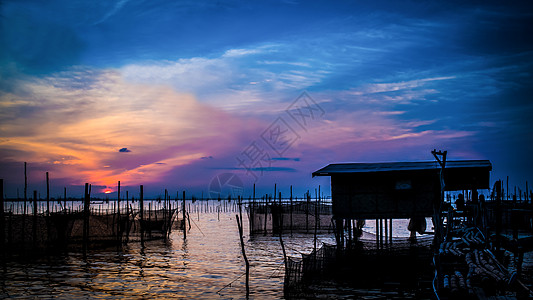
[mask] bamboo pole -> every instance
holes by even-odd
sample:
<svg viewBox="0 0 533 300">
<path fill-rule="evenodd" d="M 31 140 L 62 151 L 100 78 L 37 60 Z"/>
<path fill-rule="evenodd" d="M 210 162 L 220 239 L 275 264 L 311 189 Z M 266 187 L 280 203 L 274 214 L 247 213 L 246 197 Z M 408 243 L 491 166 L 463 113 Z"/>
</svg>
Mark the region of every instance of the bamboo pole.
<svg viewBox="0 0 533 300">
<path fill-rule="evenodd" d="M 379 220 L 377 217 L 375 220 L 376 237 L 376 249 L 379 249 Z"/>
<path fill-rule="evenodd" d="M 390 234 L 389 238 L 389 242 L 392 246 L 392 219 L 389 219 L 389 230 Z"/>
<path fill-rule="evenodd" d="M 25 226 L 26 221 L 27 207 L 27 199 L 28 201 L 27 194 L 27 164 L 28 163 L 24 162 L 24 183 L 25 181 L 24 188 L 24 202 L 23 206 L 22 223 L 22 240 L 24 243 L 26 234 L 25 236 L 26 230 L 25 231 L 26 224 Z"/>
<path fill-rule="evenodd" d="M 0 246 L 2 253 L 5 249 L 5 245 L 4 247 L 5 239 L 5 229 L 4 208 L 4 180 L 0 178 Z"/>
<path fill-rule="evenodd" d="M 49 215 L 50 213 L 50 203 L 49 192 L 49 172 L 46 172 L 46 201 L 47 207 L 46 214 Z"/>
<path fill-rule="evenodd" d="M 384 241 L 384 243 L 386 246 L 389 242 L 389 227 L 387 223 L 387 219 L 383 219 L 383 223 L 384 227 L 383 227 L 385 230 Z"/>
<path fill-rule="evenodd" d="M 32 231 L 33 235 L 32 238 L 34 249 L 36 248 L 37 244 L 37 217 L 38 211 L 37 196 L 37 192 L 38 191 L 34 190 L 33 195 L 33 222 Z"/>
<path fill-rule="evenodd" d="M 317 242 L 317 238 L 318 220 L 318 207 L 315 201 L 315 218 L 314 235 L 313 239 L 314 243 L 314 256 L 315 254 L 314 261 L 316 267 L 316 260 Z M 315 191 L 316 193 L 316 188 Z M 316 198 L 315 200 L 317 200 Z"/>
<path fill-rule="evenodd" d="M 144 200 L 143 189 L 143 185 L 140 185 L 139 205 L 140 224 L 141 240 L 141 249 L 144 248 L 144 226 L 143 222 L 144 218 Z"/>
<path fill-rule="evenodd" d="M 321 205 L 320 207 L 321 199 L 321 187 L 319 184 L 318 189 L 318 204 L 317 202 L 318 206 L 317 215 L 318 225 L 318 229 L 320 229 L 320 222 L 321 224 L 320 217 L 320 211 Z"/>
<path fill-rule="evenodd" d="M 527 179 L 526 182 L 526 203 L 530 202 L 529 201 L 529 188 L 527 184 Z"/>
<path fill-rule="evenodd" d="M 113 212 L 117 214 L 117 220 L 116 231 L 117 237 L 116 235 L 117 241 L 118 244 L 120 241 L 120 237 L 121 225 L 120 227 L 121 221 L 120 208 L 120 204 L 121 196 L 120 198 L 121 192 L 121 188 L 120 181 L 118 181 L 117 190 L 117 211 L 115 212 Z"/>
<path fill-rule="evenodd" d="M 27 198 L 27 164 L 28 163 L 24 162 L 24 177 L 25 181 L 24 190 L 24 199 L 26 202 Z"/>
<path fill-rule="evenodd" d="M 306 233 L 309 233 L 309 216 L 310 200 L 310 196 L 311 198 L 309 191 L 307 191 L 306 198 Z"/>
<path fill-rule="evenodd" d="M 186 218 L 186 202 L 185 197 L 186 199 L 186 193 L 184 189 L 183 191 L 183 201 L 182 214 L 183 222 L 182 220 L 183 227 L 184 239 L 186 239 L 186 222 L 185 224 Z"/>
<path fill-rule="evenodd" d="M 253 233 L 253 232 L 255 228 L 255 219 L 256 209 L 255 205 L 256 189 L 255 182 L 253 185 L 253 190 L 252 205 L 250 210 L 249 219 L 249 226 L 250 226 L 249 230 L 250 234 Z"/>
<path fill-rule="evenodd" d="M 498 256 L 500 253 L 501 238 L 500 235 L 501 231 L 502 215 L 501 203 L 503 195 L 502 194 L 502 187 L 503 183 L 501 181 L 497 181 L 496 184 L 496 214 L 495 212 L 496 220 L 496 241 L 495 246 L 497 254 Z"/>
<path fill-rule="evenodd" d="M 88 248 L 89 234 L 89 220 L 90 210 L 90 197 L 89 184 L 85 182 L 84 203 L 84 208 L 83 213 L 84 217 L 83 232 L 83 251 L 84 257 L 86 256 L 87 246 Z"/>
<path fill-rule="evenodd" d="M 238 227 L 240 240 L 241 248 L 244 260 L 245 260 L 246 272 L 246 299 L 250 298 L 249 297 L 249 269 L 250 265 L 247 257 L 245 251 L 243 236 L 243 232 L 242 219 L 240 219 L 238 214 L 236 214 L 236 218 Z"/>
<path fill-rule="evenodd" d="M 291 235 L 292 237 L 293 225 L 293 203 L 292 184 L 290 187 L 290 229 Z"/>
<path fill-rule="evenodd" d="M 509 176 L 506 176 L 506 200 L 509 200 Z M 515 195 L 516 193 L 516 186 L 515 188 Z"/>
</svg>

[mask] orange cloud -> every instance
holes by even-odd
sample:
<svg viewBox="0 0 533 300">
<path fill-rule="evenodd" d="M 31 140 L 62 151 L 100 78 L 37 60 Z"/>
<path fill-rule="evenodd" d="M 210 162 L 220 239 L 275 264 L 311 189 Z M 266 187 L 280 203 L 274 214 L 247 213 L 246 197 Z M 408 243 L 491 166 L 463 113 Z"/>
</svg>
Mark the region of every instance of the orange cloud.
<svg viewBox="0 0 533 300">
<path fill-rule="evenodd" d="M 10 160 L 40 163 L 58 166 L 55 177 L 77 176 L 78 183 L 89 182 L 99 185 L 114 186 L 118 180 L 130 184 L 137 184 L 155 181 L 175 167 L 189 164 L 206 156 L 216 156 L 234 149 L 243 131 L 258 126 L 259 122 L 235 117 L 221 110 L 202 104 L 189 94 L 181 94 L 165 86 L 134 84 L 124 81 L 117 72 L 109 71 L 98 74 L 81 74 L 92 82 L 90 88 L 71 88 L 68 76 L 74 74 L 62 74 L 28 83 L 25 94 L 1 94 L 0 105 L 19 115 L 9 122 L 2 122 L 0 129 L 1 134 L 0 149 L 10 152 Z M 125 147 L 131 152 L 118 152 Z"/>
</svg>

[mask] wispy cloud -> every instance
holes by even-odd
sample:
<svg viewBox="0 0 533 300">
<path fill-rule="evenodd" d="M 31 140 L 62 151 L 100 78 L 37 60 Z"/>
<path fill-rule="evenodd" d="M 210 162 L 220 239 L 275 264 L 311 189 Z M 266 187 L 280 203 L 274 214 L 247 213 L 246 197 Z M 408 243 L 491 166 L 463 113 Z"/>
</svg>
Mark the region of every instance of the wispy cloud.
<svg viewBox="0 0 533 300">
<path fill-rule="evenodd" d="M 425 85 L 430 82 L 437 81 L 454 79 L 456 76 L 447 76 L 445 77 L 440 77 L 426 78 L 407 81 L 388 83 L 380 83 L 368 84 L 360 88 L 353 91 L 352 92 L 353 95 L 360 95 L 380 93 L 401 91 L 410 90 L 421 87 Z M 431 92 L 435 90 L 425 90 Z"/>
<path fill-rule="evenodd" d="M 275 97 L 287 97 L 282 93 L 300 91 L 319 83 L 327 74 L 323 72 L 318 72 L 312 68 L 285 69 L 281 71 L 276 70 L 278 62 L 264 64 L 264 58 L 270 56 L 274 52 L 285 46 L 276 44 L 246 48 L 232 49 L 226 51 L 218 57 L 196 57 L 172 61 L 146 62 L 142 64 L 130 64 L 121 68 L 120 72 L 127 81 L 134 83 L 140 83 L 161 84 L 170 86 L 179 92 L 193 93 L 201 101 L 229 111 L 257 111 L 258 98 L 264 101 L 280 101 L 271 96 L 275 93 Z M 283 65 L 295 67 L 310 66 L 309 63 L 298 61 L 293 62 L 287 61 Z M 259 109 L 271 110 L 271 105 Z M 255 105 L 252 109 L 251 104 Z"/>
<path fill-rule="evenodd" d="M 94 23 L 95 25 L 103 22 L 117 13 L 129 0 L 118 0 L 110 10 L 100 19 Z"/>
<path fill-rule="evenodd" d="M 0 150 L 11 155 L 4 156 L 4 160 L 21 161 L 52 165 L 66 178 L 70 174 L 79 174 L 79 181 L 87 180 L 96 184 L 109 185 L 118 180 L 133 183 L 156 181 L 175 167 L 192 163 L 215 152 L 219 155 L 238 150 L 246 131 L 261 127 L 261 122 L 232 116 L 222 111 L 198 102 L 193 96 L 179 93 L 166 87 L 151 85 L 133 85 L 123 81 L 117 72 L 110 71 L 86 78 L 95 82 L 90 89 L 67 89 L 68 73 L 62 74 L 61 78 L 51 77 L 28 82 L 26 94 L 3 94 L 0 98 L 0 103 L 17 115 L 9 123 L 1 121 L 0 132 L 2 138 Z M 59 81 L 63 82 L 61 86 L 55 84 Z M 129 145 L 127 149 L 121 145 Z"/>
</svg>

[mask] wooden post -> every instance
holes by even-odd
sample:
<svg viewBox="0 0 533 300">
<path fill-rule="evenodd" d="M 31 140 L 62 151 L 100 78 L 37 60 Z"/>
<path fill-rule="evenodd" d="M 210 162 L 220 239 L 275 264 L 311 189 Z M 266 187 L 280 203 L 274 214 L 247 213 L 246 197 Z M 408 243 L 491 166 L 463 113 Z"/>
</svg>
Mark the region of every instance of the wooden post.
<svg viewBox="0 0 533 300">
<path fill-rule="evenodd" d="M 27 164 L 28 163 L 24 162 L 24 176 L 25 180 L 24 189 L 24 200 L 26 201 L 27 199 Z M 25 204 L 26 207 L 26 202 Z"/>
<path fill-rule="evenodd" d="M 384 244 L 387 245 L 388 243 L 388 227 L 387 220 L 388 220 L 386 217 L 384 220 L 383 218 L 384 224 Z"/>
<path fill-rule="evenodd" d="M 239 215 L 236 214 L 236 218 L 238 227 L 240 240 L 243 257 L 245 261 L 246 271 L 246 299 L 250 298 L 249 297 L 249 262 L 247 257 L 245 251 L 243 236 L 243 232 L 242 219 L 239 218 Z"/>
<path fill-rule="evenodd" d="M 167 224 L 167 205 L 168 191 L 166 188 L 164 192 L 163 211 L 163 228 L 165 232 L 164 235 L 164 240 L 166 241 L 168 229 Z"/>
<path fill-rule="evenodd" d="M 496 210 L 495 214 L 496 220 L 496 242 L 495 244 L 497 255 L 499 255 L 500 245 L 501 244 L 500 239 L 501 228 L 502 218 L 501 208 L 502 194 L 502 184 L 504 184 L 500 181 L 495 182 L 496 196 Z"/>
<path fill-rule="evenodd" d="M 268 210 L 268 196 L 269 195 L 265 194 L 264 199 L 264 209 L 265 213 L 264 224 L 264 234 L 268 233 L 267 232 L 267 228 Z"/>
<path fill-rule="evenodd" d="M 143 189 L 143 185 L 140 185 L 139 207 L 140 222 L 141 240 L 141 247 L 144 248 L 144 228 L 143 224 L 144 216 L 144 200 Z"/>
<path fill-rule="evenodd" d="M 2 253 L 5 249 L 4 245 L 5 241 L 5 229 L 4 208 L 4 184 L 3 179 L 0 179 L 0 246 Z"/>
<path fill-rule="evenodd" d="M 293 201 L 292 188 L 292 184 L 290 187 L 290 229 L 291 235 L 292 237 L 293 225 Z"/>
<path fill-rule="evenodd" d="M 433 214 L 432 218 L 435 229 L 434 241 L 434 245 L 439 245 L 443 241 L 444 235 L 443 224 L 441 214 L 442 216 L 442 206 L 445 199 L 444 195 L 445 191 L 445 186 L 444 175 L 447 155 L 447 151 L 437 151 L 434 148 L 431 152 L 434 157 L 440 165 L 439 182 L 440 180 L 440 198 L 437 203 L 433 203 Z M 443 282 L 443 276 L 441 270 L 440 260 L 437 255 L 435 263 L 435 267 L 437 270 L 438 275 L 437 282 Z M 438 251 L 436 247 L 434 251 Z M 439 286 L 437 283 L 437 289 Z"/>
<path fill-rule="evenodd" d="M 25 224 L 26 220 L 27 208 L 27 199 L 28 201 L 27 194 L 27 164 L 28 163 L 24 162 L 24 183 L 25 181 L 24 188 L 24 201 L 23 206 L 22 225 L 22 240 L 24 243 L 25 239 L 25 233 L 26 233 L 25 229 L 26 225 Z"/>
<path fill-rule="evenodd" d="M 506 176 L 506 200 L 509 200 L 509 176 Z M 516 185 L 515 187 L 515 196 L 516 194 Z"/>
<path fill-rule="evenodd" d="M 316 264 L 316 259 L 317 243 L 317 239 L 318 221 L 318 207 L 316 202 L 317 200 L 315 197 L 315 218 L 314 235 L 314 251 L 315 255 L 314 260 L 315 266 Z M 316 188 L 315 191 L 316 193 Z"/>
<path fill-rule="evenodd" d="M 376 249 L 379 249 L 379 219 L 377 218 L 375 219 L 376 235 Z"/>
<path fill-rule="evenodd" d="M 344 220 L 341 218 L 337 217 L 335 220 L 336 224 L 335 225 L 337 233 L 336 235 L 337 243 L 337 250 L 339 250 L 339 251 L 344 248 Z"/>
<path fill-rule="evenodd" d="M 46 195 L 47 211 L 46 215 L 48 215 L 50 214 L 50 210 L 49 201 L 50 201 L 49 194 L 49 172 L 46 172 Z"/>
<path fill-rule="evenodd" d="M 90 205 L 90 197 L 89 184 L 85 182 L 84 203 L 84 208 L 83 213 L 84 217 L 83 232 L 83 251 L 85 257 L 89 240 L 89 227 Z"/>
<path fill-rule="evenodd" d="M 255 195 L 256 189 L 255 182 L 253 185 L 253 192 L 252 205 L 250 210 L 249 219 L 249 224 L 250 228 L 249 229 L 251 235 L 255 229 L 255 218 L 256 212 L 255 201 L 256 193 Z"/>
<path fill-rule="evenodd" d="M 389 226 L 390 238 L 389 242 L 392 246 L 392 242 L 393 232 L 392 230 L 393 226 L 392 224 L 393 220 L 392 217 L 389 221 Z"/>
<path fill-rule="evenodd" d="M 182 214 L 183 222 L 182 220 L 183 227 L 184 239 L 186 239 L 186 220 L 186 202 L 185 197 L 186 199 L 186 193 L 184 189 L 183 191 L 183 201 Z"/>
<path fill-rule="evenodd" d="M 120 198 L 121 192 L 120 180 L 119 182 L 118 180 L 117 195 L 117 212 L 116 210 L 117 217 L 116 234 L 117 234 L 116 238 L 117 240 L 117 244 L 120 243 L 121 237 L 121 219 L 120 204 L 121 196 Z"/>
<path fill-rule="evenodd" d="M 525 203 L 528 203 L 529 199 L 528 198 L 529 189 L 528 188 L 528 183 L 526 180 L 526 184 L 525 199 Z"/>
<path fill-rule="evenodd" d="M 383 220 L 384 219 L 380 218 L 380 248 L 383 249 L 384 230 L 384 225 Z"/>
<path fill-rule="evenodd" d="M 33 235 L 32 239 L 34 248 L 35 249 L 37 245 L 37 219 L 38 211 L 37 196 L 37 192 L 38 191 L 34 190 L 33 195 L 33 222 L 32 231 Z"/>
<path fill-rule="evenodd" d="M 320 207 L 321 199 L 321 187 L 319 184 L 318 191 L 318 201 L 317 206 L 318 204 L 318 210 L 316 211 L 317 215 L 318 225 L 318 229 L 320 229 L 320 224 L 321 222 L 320 217 L 320 213 L 321 205 Z"/>
<path fill-rule="evenodd" d="M 306 233 L 310 232 L 309 231 L 309 215 L 310 197 L 309 191 L 307 191 L 306 198 Z"/>
</svg>

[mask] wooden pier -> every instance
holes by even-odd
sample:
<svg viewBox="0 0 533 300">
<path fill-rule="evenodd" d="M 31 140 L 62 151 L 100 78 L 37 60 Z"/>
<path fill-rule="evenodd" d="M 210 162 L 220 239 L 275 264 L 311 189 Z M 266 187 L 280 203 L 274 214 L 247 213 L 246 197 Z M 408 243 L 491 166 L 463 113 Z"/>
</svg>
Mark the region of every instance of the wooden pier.
<svg viewBox="0 0 533 300">
<path fill-rule="evenodd" d="M 502 181 L 497 181 L 488 200 L 478 195 L 478 190 L 490 190 L 489 177 L 492 166 L 489 161 L 446 161 L 446 152 L 432 151 L 437 161 L 364 164 L 331 164 L 315 172 L 312 176 L 331 176 L 332 190 L 332 209 L 335 226 L 336 245 L 326 245 L 301 258 L 290 258 L 286 268 L 285 291 L 286 298 L 299 297 L 320 293 L 324 282 L 338 284 L 344 289 L 363 288 L 387 290 L 391 283 L 417 290 L 418 294 L 408 296 L 395 293 L 396 297 L 450 299 L 528 299 L 532 297 L 531 289 L 532 279 L 523 276 L 521 269 L 523 253 L 531 250 L 532 220 L 530 197 L 525 196 L 513 204 L 502 202 Z M 404 243 L 392 237 L 392 224 L 396 218 L 410 218 L 411 222 L 431 216 L 434 230 L 428 234 L 424 225 L 410 224 L 410 231 L 419 231 L 423 238 L 411 239 Z M 358 223 L 366 219 L 375 220 L 375 247 L 368 247 L 370 241 L 361 239 Z M 453 208 L 450 202 L 450 195 L 461 192 L 466 196 L 466 205 L 458 200 L 459 208 Z"/>
</svg>

